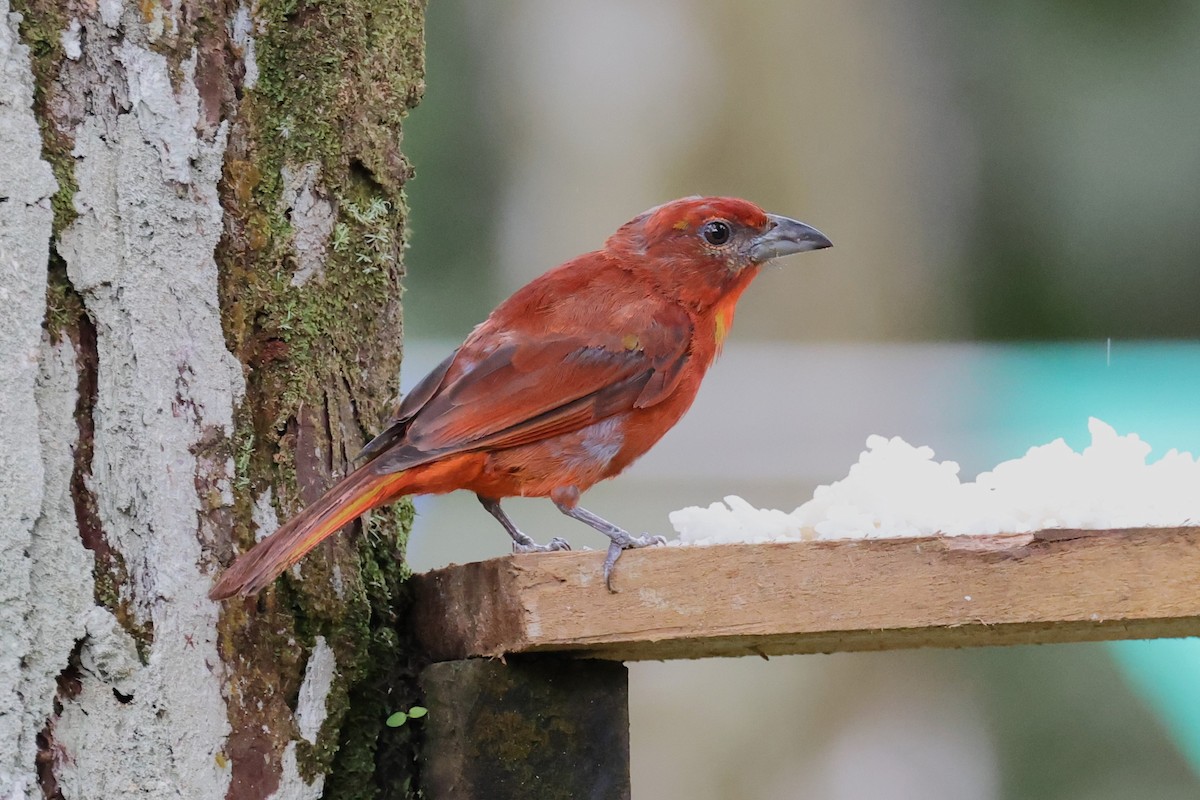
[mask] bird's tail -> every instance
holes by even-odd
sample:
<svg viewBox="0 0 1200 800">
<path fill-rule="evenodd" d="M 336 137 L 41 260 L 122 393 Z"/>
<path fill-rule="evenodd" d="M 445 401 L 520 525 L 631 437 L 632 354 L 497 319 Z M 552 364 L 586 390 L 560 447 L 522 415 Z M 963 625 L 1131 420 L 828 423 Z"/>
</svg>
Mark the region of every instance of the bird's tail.
<svg viewBox="0 0 1200 800">
<path fill-rule="evenodd" d="M 397 483 L 403 482 L 403 473 L 384 477 L 377 474 L 368 466 L 351 473 L 332 487 L 318 500 L 235 560 L 209 592 L 209 599 L 219 600 L 237 595 L 250 596 L 262 590 L 287 568 L 294 564 L 324 539 L 364 513 L 388 502 L 405 492 L 397 492 Z"/>
</svg>

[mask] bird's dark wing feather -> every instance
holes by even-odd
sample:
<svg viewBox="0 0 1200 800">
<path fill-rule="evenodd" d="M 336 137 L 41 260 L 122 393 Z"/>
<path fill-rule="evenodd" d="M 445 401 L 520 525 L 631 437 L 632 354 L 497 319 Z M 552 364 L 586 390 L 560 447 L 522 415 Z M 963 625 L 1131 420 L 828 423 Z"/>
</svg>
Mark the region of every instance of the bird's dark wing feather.
<svg viewBox="0 0 1200 800">
<path fill-rule="evenodd" d="M 368 443 L 356 456 L 354 460 L 371 459 L 402 438 L 412 418 L 440 387 L 459 350 L 456 349 L 420 381 L 403 397 L 385 424 L 385 429 Z"/>
</svg>

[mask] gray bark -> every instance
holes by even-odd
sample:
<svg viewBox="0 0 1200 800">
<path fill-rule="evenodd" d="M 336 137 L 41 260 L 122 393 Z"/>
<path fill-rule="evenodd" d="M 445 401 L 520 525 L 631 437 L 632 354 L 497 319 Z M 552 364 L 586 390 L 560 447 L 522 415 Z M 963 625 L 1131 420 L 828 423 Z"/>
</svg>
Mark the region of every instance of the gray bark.
<svg viewBox="0 0 1200 800">
<path fill-rule="evenodd" d="M 90 567 L 75 529 L 73 511 L 67 488 L 73 462 L 65 442 L 49 431 L 73 426 L 73 360 L 69 345 L 54 348 L 43 340 L 42 321 L 46 297 L 48 248 L 52 221 L 50 198 L 56 187 L 49 166 L 40 159 L 41 139 L 33 112 L 33 81 L 28 48 L 20 44 L 16 22 L 5 0 L 0 0 L 0 165 L 0 294 L 5 313 L 0 314 L 0 798 L 37 794 L 35 765 L 37 735 L 51 712 L 57 676 L 82 632 L 82 611 L 91 604 Z"/>
<path fill-rule="evenodd" d="M 206 136 L 196 132 L 199 110 L 193 60 L 185 63 L 178 93 L 172 85 L 166 57 L 152 51 L 135 14 L 103 3 L 99 18 L 84 22 L 85 42 L 78 56 L 101 85 L 76 84 L 81 109 L 75 135 L 77 219 L 59 236 L 58 251 L 95 327 L 97 364 L 94 454 L 88 488 L 108 544 L 125 565 L 128 580 L 119 588 L 136 624 L 155 632 L 143 651 L 110 610 L 93 603 L 92 556 L 82 545 L 70 493 L 77 373 L 70 338 L 52 346 L 43 332 L 52 185 L 32 107 L 32 77 L 26 49 L 16 43 L 16 22 L 5 1 L 6 85 L 21 87 L 20 97 L 4 103 L 5 162 L 19 167 L 5 176 L 20 182 L 7 205 L 4 249 L 17 277 L 25 279 L 17 300 L 21 328 L 3 342 L 6 355 L 29 354 L 10 381 L 2 429 L 5 475 L 25 483 L 1 493 L 24 503 L 15 516 L 17 539 L 4 547 L 4 570 L 17 573 L 4 585 L 24 588 L 6 608 L 0 639 L 22 643 L 6 659 L 3 682 L 17 687 L 19 729 L 3 739 L 7 794 L 36 793 L 36 737 L 52 719 L 54 743 L 47 766 L 66 797 L 223 797 L 230 777 L 215 760 L 228 731 L 216 644 L 217 606 L 205 598 L 206 577 L 197 530 L 203 485 L 221 486 L 223 504 L 231 504 L 229 463 L 201 463 L 193 453 L 204 437 L 232 435 L 233 407 L 242 392 L 241 369 L 224 344 L 217 298 L 217 271 L 213 256 L 223 217 L 217 194 L 226 128 Z M 78 645 L 77 685 L 56 699 L 56 681 Z"/>
</svg>

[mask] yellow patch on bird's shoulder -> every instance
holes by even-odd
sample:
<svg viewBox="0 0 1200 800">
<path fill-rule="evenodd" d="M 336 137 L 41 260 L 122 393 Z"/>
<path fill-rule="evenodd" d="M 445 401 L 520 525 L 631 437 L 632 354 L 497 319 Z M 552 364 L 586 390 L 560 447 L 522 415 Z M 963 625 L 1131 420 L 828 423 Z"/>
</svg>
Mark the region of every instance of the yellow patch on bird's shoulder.
<svg viewBox="0 0 1200 800">
<path fill-rule="evenodd" d="M 721 346 L 727 337 L 729 330 L 729 325 L 724 308 L 716 312 L 715 319 L 715 337 L 717 345 Z"/>
<path fill-rule="evenodd" d="M 637 350 L 641 348 L 639 337 L 635 334 L 630 333 L 622 337 L 621 343 L 625 350 L 632 351 Z"/>
</svg>

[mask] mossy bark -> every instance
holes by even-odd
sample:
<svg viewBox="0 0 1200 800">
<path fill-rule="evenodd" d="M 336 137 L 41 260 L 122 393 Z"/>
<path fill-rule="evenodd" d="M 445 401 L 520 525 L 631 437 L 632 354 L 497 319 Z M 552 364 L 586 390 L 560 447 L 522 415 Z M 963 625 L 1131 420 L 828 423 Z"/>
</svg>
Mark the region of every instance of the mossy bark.
<svg viewBox="0 0 1200 800">
<path fill-rule="evenodd" d="M 314 500 L 364 443 L 396 389 L 401 351 L 400 287 L 405 217 L 403 186 L 412 171 L 399 152 L 402 118 L 423 92 L 423 3 L 324 2 L 264 2 L 257 5 L 254 56 L 259 73 L 255 87 L 240 94 L 227 151 L 223 190 L 228 230 L 220 249 L 222 306 L 226 340 L 248 370 L 247 398 L 238 419 L 237 484 L 240 488 L 236 538 L 243 548 L 254 542 L 253 504 L 269 491 L 283 516 Z M 231 609 L 223 619 L 223 652 L 244 689 L 229 713 L 243 723 L 230 744 L 248 760 L 265 749 L 279 759 L 290 739 L 291 700 L 301 683 L 307 650 L 323 635 L 335 654 L 339 675 L 326 699 L 326 719 L 314 744 L 300 739 L 296 757 L 305 780 L 328 772 L 325 797 L 403 796 L 394 789 L 407 775 L 377 775 L 376 763 L 393 764 L 406 736 L 385 736 L 390 692 L 402 703 L 403 648 L 396 630 L 400 586 L 407 574 L 403 554 L 412 508 L 404 504 L 369 519 L 357 537 L 332 541 L 301 567 L 303 581 L 287 576 L 252 609 Z M 281 670 L 278 653 L 296 648 L 295 664 Z M 257 767 L 247 766 L 253 784 Z"/>
<path fill-rule="evenodd" d="M 57 432 L 74 441 L 70 495 L 81 540 L 95 562 L 86 592 L 113 624 L 115 649 L 131 642 L 137 661 L 118 677 L 88 668 L 93 649 L 85 639 L 59 667 L 59 691 L 38 738 L 41 786 L 49 797 L 86 782 L 87 761 L 70 750 L 91 733 L 70 734 L 71 725 L 86 725 L 92 680 L 111 694 L 113 719 L 122 719 L 173 678 L 162 671 L 168 646 L 207 668 L 224 702 L 203 707 L 204 721 L 187 719 L 168 699 L 142 709 L 166 731 L 196 725 L 224 742 L 185 775 L 180 766 L 160 771 L 190 796 L 266 797 L 288 785 L 287 796 L 402 797 L 413 795 L 412 730 L 385 728 L 388 713 L 416 703 L 411 654 L 397 620 L 404 612 L 405 546 L 412 508 L 405 503 L 371 516 L 350 536 L 334 537 L 257 599 L 209 609 L 200 598 L 214 573 L 274 524 L 316 498 L 374 431 L 397 387 L 402 335 L 400 298 L 406 214 L 404 186 L 412 171 L 400 152 L 403 116 L 423 94 L 423 1 L 294 0 L 89 3 L 13 0 L 30 60 L 43 157 L 56 178 L 45 312 L 46 348 L 67 344 L 76 364 L 76 430 Z M 136 446 L 161 447 L 168 466 L 187 465 L 185 505 L 196 507 L 190 538 L 199 555 L 170 566 L 155 556 L 162 547 L 179 556 L 160 533 L 180 526 L 171 509 L 180 496 L 155 496 L 153 463 L 115 451 L 130 424 Z M 189 435 L 141 434 L 137 421 L 166 413 Z M 156 341 L 171 360 L 165 390 L 156 390 Z M 187 600 L 160 587 L 189 566 Z M 91 267 L 106 246 L 119 251 L 103 275 Z M 203 345 L 195 327 L 214 325 L 216 349 Z M 215 313 L 190 316 L 192 306 L 204 307 L 211 286 Z M 176 611 L 183 602 L 201 609 L 181 623 Z M 161 303 L 179 303 L 180 315 L 160 314 Z M 154 737 L 131 722 L 149 752 Z M 167 392 L 162 410 L 142 401 Z M 136 484 L 123 500 L 119 484 Z"/>
</svg>

